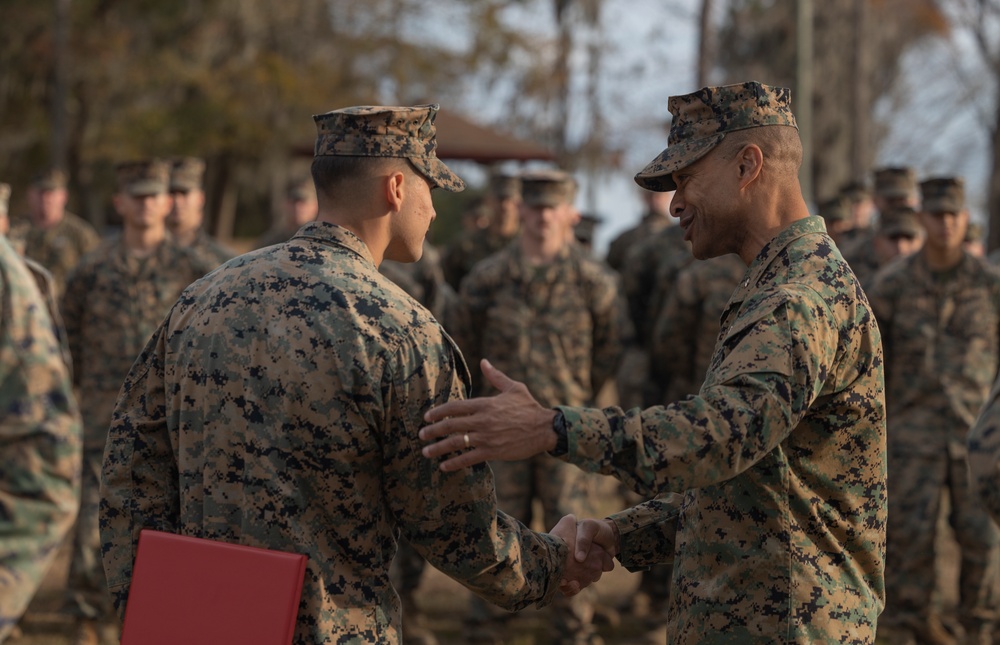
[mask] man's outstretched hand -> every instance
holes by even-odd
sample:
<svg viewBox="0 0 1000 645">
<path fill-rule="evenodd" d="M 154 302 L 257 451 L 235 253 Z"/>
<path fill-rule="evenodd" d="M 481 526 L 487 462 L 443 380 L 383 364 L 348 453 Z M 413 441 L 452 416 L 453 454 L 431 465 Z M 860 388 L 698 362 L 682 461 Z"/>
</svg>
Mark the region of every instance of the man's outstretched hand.
<svg viewBox="0 0 1000 645">
<path fill-rule="evenodd" d="M 441 439 L 424 447 L 422 452 L 425 457 L 433 458 L 452 453 L 458 453 L 441 463 L 441 470 L 451 471 L 491 460 L 512 461 L 523 459 L 555 448 L 557 437 L 551 426 L 555 412 L 540 405 L 522 383 L 512 380 L 484 359 L 480 364 L 484 376 L 500 393 L 494 396 L 450 402 L 429 410 L 424 417 L 429 425 L 420 430 L 420 438 L 426 441 Z"/>
<path fill-rule="evenodd" d="M 598 531 L 590 524 L 602 524 L 596 520 L 586 520 L 578 523 L 573 515 L 567 515 L 559 521 L 550 533 L 564 540 L 567 544 L 569 551 L 559 584 L 560 591 L 567 597 L 575 595 L 594 582 L 600 579 L 603 573 L 614 569 L 613 554 L 604 548 L 600 541 L 606 541 L 607 536 L 603 533 L 598 537 Z M 580 528 L 586 525 L 586 529 Z"/>
</svg>

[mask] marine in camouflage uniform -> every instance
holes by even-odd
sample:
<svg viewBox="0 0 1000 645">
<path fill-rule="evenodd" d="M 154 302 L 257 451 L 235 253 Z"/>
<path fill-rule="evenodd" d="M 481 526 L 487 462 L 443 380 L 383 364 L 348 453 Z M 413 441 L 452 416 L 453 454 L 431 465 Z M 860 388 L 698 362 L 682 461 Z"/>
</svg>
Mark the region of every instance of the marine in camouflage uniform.
<svg viewBox="0 0 1000 645">
<path fill-rule="evenodd" d="M 73 362 L 73 374 L 84 424 L 84 452 L 81 508 L 75 531 L 67 600 L 68 611 L 84 619 L 79 626 L 82 643 L 92 638 L 83 634 L 97 631 L 92 621 L 113 617 L 101 562 L 98 523 L 100 469 L 115 400 L 130 368 L 161 320 L 185 287 L 213 268 L 194 255 L 171 242 L 164 223 L 171 204 L 167 189 L 169 166 L 162 160 L 121 163 L 117 168 L 119 189 L 113 200 L 124 221 L 121 236 L 109 239 L 82 260 L 68 279 L 61 307 Z"/>
<path fill-rule="evenodd" d="M 522 223 L 519 241 L 477 265 L 463 281 L 457 315 L 450 328 L 470 364 L 477 368 L 482 357 L 525 382 L 549 405 L 568 400 L 580 405 L 591 404 L 604 383 L 613 376 L 622 352 L 622 309 L 615 276 L 568 237 L 576 212 L 573 206 L 577 185 L 571 176 L 561 171 L 542 171 L 522 175 Z M 587 498 L 592 490 L 592 482 L 579 470 L 543 454 L 522 462 L 492 464 L 497 484 L 497 505 L 524 523 L 531 525 L 533 500 L 540 500 L 546 527 L 566 514 L 592 514 Z M 569 601 L 556 599 L 552 627 L 552 643 L 590 643 L 594 637 L 592 596 L 582 594 Z M 481 607 L 474 607 L 467 642 L 493 641 L 504 630 L 501 620 L 487 621 Z M 478 394 L 490 394 L 490 385 L 474 378 Z"/>
<path fill-rule="evenodd" d="M 423 432 L 429 458 L 456 451 L 466 436 L 474 450 L 453 454 L 441 467 L 448 470 L 491 458 L 517 459 L 546 449 L 587 470 L 612 474 L 646 496 L 675 494 L 597 522 L 582 522 L 582 537 L 595 536 L 630 568 L 674 560 L 667 643 L 874 643 L 877 618 L 882 608 L 886 509 L 885 419 L 881 343 L 876 320 L 858 283 L 817 217 L 810 217 L 796 178 L 802 152 L 787 90 L 752 83 L 710 88 L 669 100 L 673 118 L 668 148 L 636 177 L 647 189 L 676 190 L 671 207 L 692 240 L 694 255 L 700 259 L 736 251 L 749 269 L 726 307 L 715 354 L 697 397 L 644 410 L 592 409 L 560 406 L 555 413 L 536 403 L 526 389 L 490 371 L 502 394 L 429 411 Z M 760 236 L 777 228 L 768 242 Z"/>
<path fill-rule="evenodd" d="M 458 296 L 444 279 L 439 250 L 425 239 L 423 245 L 423 252 L 419 260 L 410 263 L 385 260 L 379 266 L 379 271 L 432 313 L 437 321 L 446 320 L 457 303 Z M 406 645 L 432 645 L 438 641 L 427 625 L 427 618 L 416 600 L 416 594 L 427 562 L 405 538 L 400 538 L 393 566 L 393 582 L 399 592 L 404 620 L 402 642 Z"/>
<path fill-rule="evenodd" d="M 865 290 L 871 288 L 880 270 L 898 258 L 908 256 L 920 250 L 923 245 L 926 234 L 915 209 L 909 206 L 895 206 L 882 213 L 875 229 L 875 233 L 870 242 L 871 255 L 866 256 L 851 266 Z"/>
<path fill-rule="evenodd" d="M 37 287 L 37 282 L 51 279 L 42 268 L 37 276 L 17 255 L 7 241 L 0 236 L 0 363 L 0 563 L 0 643 L 8 637 L 35 593 L 73 523 L 79 506 L 81 420 L 70 382 L 68 357 L 62 344 L 55 313 Z"/>
<path fill-rule="evenodd" d="M 120 614 L 125 611 L 137 542 L 142 528 L 154 528 L 205 538 L 307 554 L 308 562 L 293 644 L 399 643 L 401 607 L 387 574 L 401 533 L 426 560 L 476 593 L 511 610 L 549 602 L 564 571 L 567 549 L 560 538 L 530 531 L 496 509 L 491 471 L 483 466 L 448 475 L 422 457 L 417 433 L 426 407 L 465 396 L 470 376 L 457 348 L 430 313 L 376 270 L 384 255 L 403 262 L 416 260 L 432 216 L 431 187 L 459 191 L 464 184 L 436 158 L 434 120 L 437 107 L 391 108 L 378 106 L 341 109 L 315 117 L 318 133 L 313 169 L 325 207 L 319 221 L 306 225 L 288 242 L 242 255 L 190 287 L 167 316 L 129 374 L 111 428 L 104 471 L 101 528 L 107 577 Z M 331 197 L 366 181 L 371 190 L 348 201 Z"/>
<path fill-rule="evenodd" d="M 678 401 L 698 392 L 710 365 L 720 330 L 719 320 L 733 292 L 744 276 L 746 265 L 733 253 L 693 263 L 680 271 L 667 302 L 654 329 L 652 347 L 653 361 L 670 366 L 671 377 L 662 398 L 664 402 Z"/>
<path fill-rule="evenodd" d="M 888 212 L 901 208 L 916 206 L 918 200 L 916 175 L 912 168 L 905 167 L 885 167 L 874 170 L 874 188 L 873 201 L 880 218 L 885 217 Z M 862 285 L 866 284 L 864 276 L 873 276 L 880 266 L 878 243 L 878 229 L 869 225 L 864 226 L 856 225 L 849 236 L 840 247 L 844 257 L 858 276 L 862 278 Z"/>
<path fill-rule="evenodd" d="M 850 227 L 842 232 L 839 237 L 831 234 L 831 236 L 842 250 L 854 245 L 861 238 L 871 234 L 873 230 L 872 216 L 876 209 L 871 189 L 864 181 L 852 181 L 842 186 L 838 194 L 848 204 Z M 829 221 L 828 224 L 828 232 L 830 232 Z"/>
<path fill-rule="evenodd" d="M 606 257 L 606 262 L 610 267 L 619 272 L 623 271 L 629 251 L 642 241 L 657 234 L 671 225 L 671 220 L 669 212 L 670 200 L 672 193 L 641 190 L 641 196 L 647 210 L 642 216 L 639 223 L 618 235 L 609 245 Z"/>
<path fill-rule="evenodd" d="M 521 201 L 521 189 L 519 176 L 496 171 L 490 177 L 484 200 L 484 206 L 489 212 L 489 223 L 486 228 L 465 231 L 451 243 L 445 251 L 442 258 L 442 266 L 446 280 L 456 291 L 460 289 L 462 279 L 466 276 L 477 263 L 507 247 L 516 238 L 519 228 L 519 216 L 518 211 Z"/>
<path fill-rule="evenodd" d="M 886 575 L 887 601 L 885 625 L 914 632 L 919 637 L 940 642 L 950 638 L 944 631 L 934 594 L 938 586 L 934 549 L 942 492 L 946 491 L 952 504 L 949 519 L 961 551 L 959 620 L 970 635 L 986 634 L 997 613 L 998 547 L 1000 540 L 997 529 L 969 487 L 966 468 L 965 438 L 988 394 L 1000 364 L 1000 272 L 961 250 L 969 214 L 965 211 L 963 182 L 956 178 L 936 178 L 921 182 L 922 202 L 920 218 L 929 235 L 922 251 L 890 266 L 878 275 L 869 295 L 885 339 L 887 385 L 890 507 Z"/>
<path fill-rule="evenodd" d="M 212 238 L 203 227 L 205 196 L 203 189 L 204 160 L 194 157 L 182 157 L 171 161 L 169 189 L 173 200 L 173 207 L 167 219 L 167 225 L 176 244 L 187 248 L 209 265 L 213 267 L 220 265 L 235 256 L 235 252 Z"/>
<path fill-rule="evenodd" d="M 67 197 L 67 177 L 61 170 L 51 170 L 34 177 L 28 195 L 30 210 L 29 218 L 14 223 L 9 233 L 11 244 L 22 256 L 37 261 L 50 272 L 53 278 L 55 292 L 59 297 L 63 293 L 68 276 L 83 257 L 98 246 L 100 238 L 92 225 L 65 209 Z"/>
<path fill-rule="evenodd" d="M 316 219 L 318 204 L 314 185 L 310 176 L 293 176 L 287 183 L 284 203 L 280 221 L 276 222 L 273 226 L 255 241 L 255 248 L 262 248 L 287 241 L 298 231 L 300 227 Z"/>
</svg>

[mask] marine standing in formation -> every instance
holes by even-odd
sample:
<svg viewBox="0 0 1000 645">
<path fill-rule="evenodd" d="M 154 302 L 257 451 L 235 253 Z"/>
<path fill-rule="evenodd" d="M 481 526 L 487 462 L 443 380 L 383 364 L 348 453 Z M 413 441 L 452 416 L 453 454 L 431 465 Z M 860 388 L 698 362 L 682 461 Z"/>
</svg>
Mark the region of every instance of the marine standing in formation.
<svg viewBox="0 0 1000 645">
<path fill-rule="evenodd" d="M 540 171 L 521 175 L 521 232 L 512 244 L 475 266 L 463 281 L 456 318 L 447 325 L 466 357 L 474 365 L 484 357 L 526 382 L 548 405 L 570 400 L 577 405 L 591 404 L 606 381 L 613 377 L 622 353 L 622 304 L 614 275 L 572 240 L 572 230 L 578 214 L 574 206 L 577 184 L 570 174 L 560 171 Z M 568 514 L 591 514 L 592 486 L 583 472 L 544 454 L 516 463 L 499 462 L 492 465 L 496 480 L 498 506 L 524 523 L 531 525 L 533 500 L 540 501 L 546 526 Z M 554 602 L 551 643 L 593 643 L 593 597 L 582 593 L 570 600 Z M 497 642 L 504 632 L 504 622 L 480 604 L 473 608 L 467 642 Z M 477 394 L 490 394 L 491 385 L 474 378 Z"/>
<path fill-rule="evenodd" d="M 84 426 L 81 508 L 75 531 L 66 602 L 68 611 L 78 618 L 78 643 L 97 643 L 99 622 L 114 618 L 101 561 L 101 544 L 98 528 L 98 508 L 100 504 L 100 473 L 112 412 L 126 374 L 160 321 L 184 288 L 213 268 L 195 255 L 173 243 L 164 223 L 172 205 L 168 189 L 169 163 L 156 159 L 118 164 L 118 190 L 112 201 L 124 224 L 120 236 L 107 240 L 82 260 L 68 278 L 61 305 Z"/>
<path fill-rule="evenodd" d="M 636 177 L 647 189 L 676 190 L 671 207 L 699 259 L 737 252 L 749 268 L 723 314 L 719 345 L 698 395 L 669 405 L 630 411 L 541 406 L 524 386 L 484 363 L 484 372 L 502 394 L 439 406 L 425 415 L 429 424 L 421 432 L 428 458 L 457 453 L 439 465 L 447 473 L 484 460 L 521 459 L 547 450 L 587 470 L 615 475 L 645 495 L 674 494 L 602 520 L 581 522 L 578 556 L 592 537 L 630 567 L 674 560 L 667 643 L 875 642 L 876 619 L 882 608 L 886 509 L 885 421 L 881 344 L 878 327 L 863 292 L 818 217 L 810 217 L 797 180 L 803 153 L 786 89 L 749 83 L 705 89 L 668 101 L 673 118 L 668 148 Z"/>
<path fill-rule="evenodd" d="M 510 610 L 551 602 L 563 577 L 573 589 L 596 578 L 609 563 L 600 555 L 581 567 L 560 537 L 533 532 L 496 509 L 492 475 L 485 465 L 447 474 L 421 456 L 418 434 L 424 409 L 465 396 L 470 380 L 460 352 L 429 312 L 377 271 L 383 258 L 412 262 L 421 256 L 423 240 L 434 217 L 431 189 L 461 190 L 465 184 L 435 157 L 435 106 L 346 108 L 315 117 L 318 133 L 312 170 L 320 202 L 320 217 L 286 242 L 235 258 L 186 290 L 155 333 L 125 381 L 108 440 L 104 469 L 101 529 L 108 583 L 120 615 L 126 610 L 138 533 L 145 527 L 308 555 L 308 563 L 293 643 L 398 643 L 401 621 L 399 602 L 388 576 L 400 531 L 431 564 L 482 596 Z M 563 536 L 576 537 L 573 517 L 556 526 Z"/>
<path fill-rule="evenodd" d="M 942 492 L 947 492 L 951 507 L 949 519 L 961 551 L 959 619 L 969 638 L 989 634 L 996 618 L 1000 577 L 1000 532 L 969 489 L 965 442 L 1000 367 L 1000 272 L 962 250 L 969 215 L 965 207 L 964 184 L 960 178 L 932 178 L 921 183 L 920 220 L 928 235 L 921 251 L 879 272 L 869 294 L 885 343 L 888 418 L 889 492 L 888 557 L 886 565 L 887 604 L 884 624 L 895 631 L 910 632 L 923 642 L 946 643 L 954 639 L 945 629 L 934 595 L 940 586 L 935 564 L 935 545 Z"/>
<path fill-rule="evenodd" d="M 13 226 L 8 235 L 12 245 L 22 256 L 36 261 L 52 273 L 55 295 L 61 298 L 68 276 L 85 255 L 97 247 L 100 241 L 99 235 L 88 222 L 66 210 L 68 195 L 66 173 L 57 169 L 51 169 L 36 175 L 32 181 L 28 193 L 29 217 Z"/>
<path fill-rule="evenodd" d="M 193 157 L 182 157 L 171 161 L 169 189 L 172 200 L 172 208 L 166 220 L 168 228 L 176 244 L 189 249 L 209 266 L 217 266 L 234 257 L 235 253 L 211 237 L 203 227 L 204 218 L 205 196 L 203 188 L 203 179 L 205 164 L 202 159 Z"/>
</svg>

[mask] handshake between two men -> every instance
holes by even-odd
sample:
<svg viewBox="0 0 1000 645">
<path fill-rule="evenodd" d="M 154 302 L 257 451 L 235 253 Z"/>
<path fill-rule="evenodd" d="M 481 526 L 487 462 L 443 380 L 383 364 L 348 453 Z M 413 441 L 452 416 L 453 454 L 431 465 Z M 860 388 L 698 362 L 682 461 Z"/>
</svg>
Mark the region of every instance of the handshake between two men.
<svg viewBox="0 0 1000 645">
<path fill-rule="evenodd" d="M 424 417 L 429 424 L 419 432 L 422 440 L 439 440 L 426 446 L 422 450 L 424 457 L 434 458 L 457 452 L 440 464 L 442 471 L 453 471 L 488 461 L 517 461 L 545 452 L 551 452 L 557 448 L 558 437 L 553 429 L 554 411 L 541 406 L 522 383 L 512 380 L 484 359 L 480 365 L 484 375 L 499 392 L 497 396 L 453 401 L 429 410 Z M 566 515 L 549 532 L 565 541 L 570 551 L 559 587 L 564 596 L 573 596 L 600 578 L 603 573 L 614 569 L 613 559 L 621 547 L 618 531 L 613 521 L 589 519 L 579 521 L 572 515 Z"/>
</svg>

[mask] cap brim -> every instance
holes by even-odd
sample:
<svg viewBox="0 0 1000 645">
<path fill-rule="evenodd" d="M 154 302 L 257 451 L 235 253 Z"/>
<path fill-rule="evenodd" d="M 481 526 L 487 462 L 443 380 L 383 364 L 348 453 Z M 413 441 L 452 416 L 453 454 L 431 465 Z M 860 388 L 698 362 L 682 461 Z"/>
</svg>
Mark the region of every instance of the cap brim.
<svg viewBox="0 0 1000 645">
<path fill-rule="evenodd" d="M 127 185 L 125 192 L 133 196 L 153 195 L 168 192 L 168 188 L 166 183 L 159 181 L 137 181 Z"/>
<path fill-rule="evenodd" d="M 903 234 L 911 236 L 915 238 L 919 237 L 923 234 L 923 230 L 924 229 L 910 226 L 891 226 L 882 230 L 881 234 L 887 237 L 890 237 L 896 235 Z"/>
<path fill-rule="evenodd" d="M 449 169 L 441 160 L 436 157 L 425 157 L 423 158 L 410 158 L 410 160 L 417 169 L 431 182 L 436 186 L 450 192 L 462 192 L 466 187 L 464 181 Z"/>
<path fill-rule="evenodd" d="M 652 161 L 641 171 L 635 175 L 634 180 L 640 186 L 648 190 L 662 192 L 676 190 L 676 184 L 672 178 L 672 174 L 690 165 L 705 155 L 724 138 L 725 133 L 718 133 L 711 136 L 670 146 Z"/>
<path fill-rule="evenodd" d="M 921 204 L 921 210 L 930 213 L 960 213 L 963 209 L 962 205 L 951 199 L 946 198 L 942 199 L 932 199 L 923 200 Z"/>
</svg>

